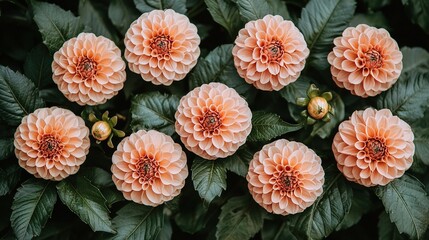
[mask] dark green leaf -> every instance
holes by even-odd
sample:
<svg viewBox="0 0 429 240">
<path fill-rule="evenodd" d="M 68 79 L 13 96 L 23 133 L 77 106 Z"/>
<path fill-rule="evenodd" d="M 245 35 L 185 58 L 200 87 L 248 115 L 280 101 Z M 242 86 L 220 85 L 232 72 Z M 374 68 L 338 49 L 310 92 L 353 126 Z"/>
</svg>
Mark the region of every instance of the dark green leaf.
<svg viewBox="0 0 429 240">
<path fill-rule="evenodd" d="M 310 50 L 310 55 L 308 61 L 313 66 L 318 69 L 324 69 L 328 67 L 327 56 L 330 51 L 332 51 L 334 38 L 339 36 L 348 25 L 354 14 L 356 6 L 355 0 L 311 0 L 302 11 L 301 16 L 298 22 L 298 27 L 303 34 Z"/>
<path fill-rule="evenodd" d="M 404 238 L 399 234 L 398 230 L 394 224 L 390 221 L 389 217 L 386 212 L 383 211 L 380 216 L 379 218 L 378 227 L 378 236 L 379 234 L 378 240 L 404 240 Z"/>
<path fill-rule="evenodd" d="M 210 203 L 216 196 L 220 196 L 223 190 L 225 190 L 227 186 L 226 179 L 226 170 L 223 165 L 219 162 L 212 160 L 208 160 L 196 157 L 193 162 L 191 172 L 192 170 L 192 178 L 195 190 L 197 190 L 201 198 L 203 198 L 206 202 Z"/>
<path fill-rule="evenodd" d="M 412 71 L 416 71 L 423 72 L 429 71 L 429 54 L 425 49 L 418 47 L 408 48 L 410 47 L 402 47 L 401 50 L 403 57 L 402 61 L 403 65 L 402 74 L 408 73 Z"/>
<path fill-rule="evenodd" d="M 177 109 L 179 102 L 179 98 L 173 95 L 162 94 L 158 92 L 150 92 L 137 95 L 132 99 L 131 108 L 131 117 L 132 119 L 131 126 L 134 132 L 143 129 L 154 129 L 162 132 L 168 135 L 172 135 L 175 131 L 174 125 L 175 123 L 175 119 L 174 115 Z"/>
<path fill-rule="evenodd" d="M 429 223 L 429 198 L 424 188 L 423 184 L 413 177 L 404 174 L 401 178 L 394 180 L 385 186 L 380 186 L 375 189 L 376 195 L 380 198 L 391 221 L 395 223 L 400 233 L 405 233 L 413 239 L 422 239 L 423 235 L 427 230 Z"/>
<path fill-rule="evenodd" d="M 264 221 L 264 224 L 261 233 L 262 240 L 298 240 L 292 233 L 289 227 L 287 226 L 285 221 L 280 223 L 277 221 Z"/>
<path fill-rule="evenodd" d="M 254 20 L 261 19 L 268 14 L 272 14 L 272 7 L 269 5 L 267 1 L 263 0 L 236 0 L 236 2 L 238 6 L 239 12 L 242 17 L 246 22 Z"/>
<path fill-rule="evenodd" d="M 350 185 L 336 168 L 336 166 L 332 165 L 325 170 L 325 181 L 322 195 L 309 207 L 302 213 L 294 215 L 289 218 L 295 229 L 305 235 L 309 239 L 322 239 L 332 233 L 343 220 L 349 211 L 352 204 L 353 192 Z"/>
<path fill-rule="evenodd" d="M 51 215 L 55 204 L 57 200 L 57 196 L 53 182 L 32 178 L 23 183 L 15 195 L 12 207 L 11 224 L 15 234 L 18 239 L 31 239 L 35 236 L 38 236 L 41 232 L 48 219 Z"/>
<path fill-rule="evenodd" d="M 269 14 L 275 15 L 279 15 L 283 17 L 284 19 L 289 20 L 290 20 L 291 16 L 290 18 L 289 12 L 287 8 L 286 3 L 282 0 L 268 0 L 268 4 L 269 4 L 272 10 L 272 13 Z"/>
<path fill-rule="evenodd" d="M 311 133 L 311 137 L 317 135 L 323 139 L 329 137 L 331 133 L 340 122 L 344 119 L 345 113 L 345 106 L 341 98 L 338 94 L 334 94 L 333 93 L 334 99 L 328 103 L 331 105 L 335 112 L 334 116 L 333 116 L 329 122 L 319 121 L 313 125 L 313 129 Z"/>
<path fill-rule="evenodd" d="M 0 196 L 3 196 L 12 191 L 18 183 L 20 179 L 21 173 L 22 168 L 19 165 L 15 164 L 8 164 L 7 166 L 0 168 Z M 16 161 L 18 160 L 13 160 Z"/>
<path fill-rule="evenodd" d="M 342 229 L 346 229 L 358 223 L 361 219 L 364 214 L 368 213 L 371 209 L 368 204 L 368 203 L 372 202 L 368 191 L 353 190 L 353 198 L 352 205 L 350 211 L 345 217 L 341 223 L 337 228 L 336 230 L 338 231 Z"/>
<path fill-rule="evenodd" d="M 12 138 L 1 138 L 0 141 L 0 161 L 7 159 L 13 152 L 14 150 L 14 139 Z"/>
<path fill-rule="evenodd" d="M 62 202 L 74 213 L 80 217 L 80 219 L 91 227 L 93 231 L 102 231 L 114 233 L 106 205 L 106 200 L 98 188 L 92 185 L 90 181 L 83 177 L 78 177 L 72 180 L 69 178 L 62 181 L 57 185 L 58 194 Z"/>
<path fill-rule="evenodd" d="M 78 174 L 79 176 L 83 176 L 87 179 L 94 185 L 97 187 L 106 187 L 113 186 L 112 175 L 111 173 L 97 167 L 88 167 L 80 169 Z"/>
<path fill-rule="evenodd" d="M 221 213 L 219 217 L 219 221 L 216 227 L 216 238 L 224 240 L 249 239 L 255 235 L 262 228 L 263 222 L 264 210 L 255 204 L 252 199 L 246 196 L 239 197 L 234 197 L 229 199 L 227 203 L 223 205 L 221 209 Z"/>
<path fill-rule="evenodd" d="M 237 32 L 245 25 L 242 21 L 236 4 L 230 0 L 205 0 L 206 5 L 208 10 L 213 18 L 213 20 L 224 27 L 229 33 L 232 38 L 236 38 Z"/>
<path fill-rule="evenodd" d="M 379 28 L 383 28 L 389 31 L 391 30 L 391 28 L 388 20 L 384 14 L 380 11 L 376 12 L 366 13 L 365 14 L 361 13 L 355 14 L 353 18 L 350 22 L 350 27 L 355 27 L 360 24 L 366 24 L 373 27 Z"/>
<path fill-rule="evenodd" d="M 115 188 L 102 188 L 100 190 L 102 194 L 105 198 L 107 202 L 107 205 L 110 207 L 115 203 L 126 200 L 125 199 L 122 193 Z"/>
<path fill-rule="evenodd" d="M 117 212 L 117 216 L 113 219 L 113 223 L 117 230 L 117 234 L 110 239 L 119 240 L 125 239 L 130 240 L 155 239 L 163 227 L 164 222 L 163 207 L 161 206 L 154 208 L 146 206 L 133 203 L 129 203 L 124 207 Z"/>
<path fill-rule="evenodd" d="M 260 111 L 253 112 L 252 121 L 252 130 L 247 139 L 249 141 L 268 141 L 274 138 L 290 132 L 297 131 L 304 126 L 301 124 L 291 124 L 284 121 L 277 114 Z"/>
<path fill-rule="evenodd" d="M 298 80 L 290 84 L 289 84 L 280 90 L 279 92 L 282 97 L 288 101 L 288 103 L 296 104 L 296 99 L 300 97 L 307 97 L 307 90 L 311 83 L 310 79 L 304 76 L 301 76 Z"/>
<path fill-rule="evenodd" d="M 248 171 L 249 163 L 252 159 L 253 158 L 253 154 L 249 149 L 244 146 L 245 147 L 242 147 L 238 150 L 231 156 L 224 159 L 223 162 L 224 166 L 226 169 L 235 173 L 238 175 L 245 177 Z"/>
<path fill-rule="evenodd" d="M 379 109 L 383 108 L 387 108 L 391 110 L 393 114 L 408 122 L 412 122 L 424 116 L 424 112 L 429 103 L 429 72 L 423 73 L 413 71 L 409 74 L 401 76 L 394 86 L 377 98 L 377 106 Z"/>
<path fill-rule="evenodd" d="M 72 233 L 73 229 L 76 225 L 69 221 L 65 220 L 61 221 L 55 220 L 50 220 L 43 229 L 41 233 L 38 237 L 34 238 L 34 240 L 71 240 Z"/>
<path fill-rule="evenodd" d="M 391 0 L 366 0 L 364 1 L 367 5 L 368 9 L 372 10 L 376 10 L 381 8 L 389 4 L 390 4 Z"/>
<path fill-rule="evenodd" d="M 201 202 L 202 201 L 199 201 L 194 203 L 190 206 L 185 206 L 188 208 L 183 209 L 176 214 L 174 218 L 176 223 L 182 231 L 183 231 L 190 234 L 194 234 L 202 230 L 206 225 L 208 220 L 206 216 L 207 214 L 207 210 Z M 184 207 L 182 204 L 181 208 Z"/>
<path fill-rule="evenodd" d="M 170 240 L 172 239 L 172 235 L 173 231 L 170 221 L 170 218 L 166 217 L 168 218 L 164 218 L 164 223 L 163 227 L 160 232 L 157 238 L 157 240 Z"/>
<path fill-rule="evenodd" d="M 401 0 L 404 5 L 406 10 L 410 17 L 412 22 L 418 24 L 428 35 L 429 33 L 429 1 L 425 0 Z"/>
<path fill-rule="evenodd" d="M 45 45 L 39 44 L 29 52 L 25 61 L 24 66 L 24 73 L 28 78 L 32 80 L 38 89 L 42 89 L 54 83 L 52 79 L 52 70 L 51 66 L 53 59 Z"/>
<path fill-rule="evenodd" d="M 20 124 L 22 118 L 35 110 L 44 106 L 44 101 L 39 97 L 39 93 L 33 82 L 19 72 L 14 72 L 10 69 L 8 67 L 0 66 L 0 116 L 8 125 L 16 126 Z"/>
<path fill-rule="evenodd" d="M 79 0 L 79 6 L 78 11 L 82 22 L 87 26 L 91 27 L 91 32 L 98 36 L 102 35 L 103 36 L 115 42 L 119 42 L 119 38 L 115 33 L 114 28 L 111 22 L 110 22 L 106 13 L 107 9 L 104 4 L 93 0 Z"/>
<path fill-rule="evenodd" d="M 67 40 L 78 35 L 78 34 L 84 30 L 84 25 L 80 21 L 79 17 L 75 17 L 70 11 L 66 11 L 62 9 L 58 6 L 54 4 L 44 2 L 40 2 L 32 0 L 31 3 L 33 11 L 34 16 L 34 20 L 38 27 L 43 39 L 43 43 L 47 46 L 51 53 L 53 53 L 59 49 L 63 44 Z"/>
<path fill-rule="evenodd" d="M 255 88 L 251 85 L 246 83 L 238 74 L 234 66 L 232 52 L 233 44 L 226 44 L 220 46 L 216 48 L 207 55 L 205 59 L 200 59 L 198 63 L 190 77 L 189 83 L 190 89 L 212 82 L 220 82 L 225 84 L 234 89 L 241 95 L 245 97 L 248 102 L 255 96 L 256 92 Z"/>
<path fill-rule="evenodd" d="M 135 6 L 136 4 L 137 9 L 143 13 L 158 9 L 164 10 L 167 9 L 172 9 L 175 11 L 179 13 L 185 14 L 186 12 L 186 0 L 134 0 Z"/>
<path fill-rule="evenodd" d="M 418 127 L 412 129 L 414 129 L 415 136 L 414 140 L 415 148 L 415 153 L 414 158 L 416 158 L 423 162 L 424 164 L 429 165 L 429 157 L 428 159 L 429 153 L 429 128 L 416 128 Z"/>
<path fill-rule="evenodd" d="M 140 14 L 139 13 L 135 8 L 133 3 L 132 0 L 111 0 L 109 4 L 108 12 L 108 16 L 114 25 L 119 31 L 124 36 L 126 32 L 130 26 L 131 23 L 138 18 Z"/>
</svg>

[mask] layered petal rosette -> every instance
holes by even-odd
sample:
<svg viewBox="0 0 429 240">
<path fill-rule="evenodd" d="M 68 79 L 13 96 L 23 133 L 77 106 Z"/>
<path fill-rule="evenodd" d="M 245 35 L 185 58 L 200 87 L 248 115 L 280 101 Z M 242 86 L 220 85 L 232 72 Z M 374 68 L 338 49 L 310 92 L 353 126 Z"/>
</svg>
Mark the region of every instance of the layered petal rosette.
<svg viewBox="0 0 429 240">
<path fill-rule="evenodd" d="M 249 170 L 246 178 L 248 182 L 248 188 L 255 201 L 269 212 L 284 215 L 293 214 L 301 212 L 308 207 L 312 205 L 317 198 L 322 194 L 324 181 L 324 171 L 321 165 L 321 161 L 320 157 L 316 155 L 314 151 L 310 149 L 302 143 L 281 139 L 264 146 L 261 151 L 255 153 L 249 165 Z"/>
<path fill-rule="evenodd" d="M 51 180 L 61 180 L 71 175 L 76 173 L 84 162 L 89 151 L 90 144 L 89 135 L 89 130 L 82 119 L 69 110 L 55 107 L 49 108 L 41 108 L 23 118 L 21 123 L 16 130 L 14 137 L 15 154 L 21 167 L 36 177 Z"/>
<path fill-rule="evenodd" d="M 369 108 L 363 111 L 355 111 L 352 115 L 349 120 L 343 121 L 339 126 L 339 132 L 335 135 L 332 148 L 339 170 L 344 174 L 347 179 L 368 187 L 378 185 L 385 185 L 395 179 L 401 177 L 408 168 L 412 165 L 415 148 L 413 141 L 414 137 L 412 130 L 408 124 L 396 116 L 393 116 L 390 110 L 387 109 L 377 110 Z"/>
<path fill-rule="evenodd" d="M 113 174 L 112 178 L 118 190 L 122 191 L 125 198 L 134 202 L 150 206 L 157 206 L 172 199 L 180 193 L 185 184 L 185 180 L 188 175 L 187 162 L 187 158 L 180 145 L 174 142 L 172 138 L 160 132 L 153 130 L 147 131 L 141 130 L 123 139 L 119 144 L 111 159 L 113 163 L 111 169 Z"/>
</svg>

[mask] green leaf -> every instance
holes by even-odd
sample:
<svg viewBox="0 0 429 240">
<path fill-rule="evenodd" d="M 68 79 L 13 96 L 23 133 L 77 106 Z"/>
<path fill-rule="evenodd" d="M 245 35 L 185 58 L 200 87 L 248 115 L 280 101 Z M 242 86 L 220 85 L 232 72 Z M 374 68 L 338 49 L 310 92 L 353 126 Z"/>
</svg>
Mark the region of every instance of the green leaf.
<svg viewBox="0 0 429 240">
<path fill-rule="evenodd" d="M 261 19 L 268 14 L 272 14 L 272 9 L 268 2 L 264 0 L 236 0 L 240 14 L 245 21 L 246 22 L 254 20 Z"/>
<path fill-rule="evenodd" d="M 280 223 L 277 221 L 264 221 L 264 224 L 261 233 L 262 240 L 299 240 L 292 233 L 290 229 L 286 224 L 286 220 Z"/>
<path fill-rule="evenodd" d="M 202 230 L 206 225 L 208 221 L 207 214 L 207 210 L 201 201 L 196 201 L 198 202 L 193 203 L 188 206 L 180 205 L 181 210 L 173 217 L 178 227 L 183 231 L 190 234 L 194 234 Z"/>
<path fill-rule="evenodd" d="M 43 43 L 47 46 L 51 53 L 56 52 L 63 44 L 67 40 L 78 35 L 78 34 L 84 30 L 84 25 L 80 21 L 79 17 L 75 17 L 70 11 L 66 11 L 54 4 L 44 2 L 40 2 L 32 0 L 30 3 L 32 7 L 34 16 L 34 20 L 38 27 L 43 39 Z"/>
<path fill-rule="evenodd" d="M 296 131 L 300 130 L 303 126 L 302 124 L 291 124 L 284 121 L 277 114 L 260 111 L 253 112 L 252 123 L 252 130 L 247 139 L 249 141 L 268 141 L 274 138 L 290 132 Z"/>
<path fill-rule="evenodd" d="M 410 47 L 402 47 L 401 50 L 403 57 L 402 61 L 403 65 L 402 74 L 408 73 L 412 71 L 426 72 L 429 71 L 429 52 L 422 48 L 418 47 L 408 48 Z"/>
<path fill-rule="evenodd" d="M 405 233 L 413 239 L 422 239 L 423 235 L 427 230 L 429 223 L 429 198 L 423 184 L 415 178 L 405 174 L 400 178 L 394 180 L 385 186 L 380 186 L 375 188 L 375 193 L 381 200 L 390 218 L 390 220 L 394 222 L 400 233 Z"/>
<path fill-rule="evenodd" d="M 354 14 L 356 6 L 355 0 L 311 0 L 302 11 L 301 16 L 298 22 L 298 27 L 302 32 L 310 50 L 310 55 L 307 61 L 314 67 L 318 69 L 324 69 L 328 67 L 327 56 L 330 51 L 332 51 L 334 38 L 339 36 L 348 25 Z"/>
<path fill-rule="evenodd" d="M 112 180 L 112 173 L 108 172 L 103 169 L 96 167 L 86 167 L 81 169 L 80 169 L 78 173 L 78 176 L 82 176 L 84 177 L 97 187 L 106 187 L 113 186 L 114 184 Z"/>
<path fill-rule="evenodd" d="M 28 78 L 32 80 L 38 89 L 42 89 L 47 87 L 50 85 L 54 84 L 52 77 L 52 70 L 51 66 L 53 59 L 45 45 L 39 44 L 31 50 L 28 54 L 24 64 L 24 73 Z"/>
<path fill-rule="evenodd" d="M 200 197 L 209 203 L 217 196 L 221 196 L 222 190 L 225 190 L 227 186 L 226 178 L 226 170 L 223 165 L 219 162 L 212 160 L 208 160 L 196 157 L 193 162 L 191 170 L 192 172 L 192 179 L 194 186 L 195 190 L 199 193 Z"/>
<path fill-rule="evenodd" d="M 369 10 L 374 10 L 379 9 L 389 4 L 390 4 L 391 0 L 364 0 L 364 1 L 367 6 Z"/>
<path fill-rule="evenodd" d="M 136 4 L 137 9 L 143 13 L 158 9 L 164 10 L 167 9 L 172 9 L 175 11 L 179 13 L 185 14 L 186 12 L 186 0 L 134 0 L 135 6 Z"/>
<path fill-rule="evenodd" d="M 221 212 L 219 217 L 219 221 L 216 227 L 216 238 L 224 240 L 245 239 L 249 239 L 255 235 L 261 229 L 263 224 L 264 210 L 255 204 L 252 199 L 247 196 L 242 196 L 238 197 L 229 198 L 228 202 L 221 207 Z"/>
<path fill-rule="evenodd" d="M 424 116 L 424 112 L 428 105 L 429 99 L 429 78 L 429 72 L 423 73 L 413 71 L 409 74 L 400 77 L 396 84 L 377 98 L 377 106 L 379 109 L 383 108 L 387 108 L 391 110 L 393 114 L 408 122 L 412 122 Z"/>
<path fill-rule="evenodd" d="M 345 115 L 345 106 L 341 98 L 338 94 L 334 93 L 333 94 L 334 98 L 329 103 L 335 111 L 335 113 L 333 117 L 331 117 L 331 120 L 327 122 L 321 121 L 319 121 L 313 125 L 313 129 L 311 133 L 311 136 L 315 136 L 317 135 L 323 139 L 329 137 L 331 133 L 340 122 L 344 119 Z"/>
<path fill-rule="evenodd" d="M 58 195 L 63 203 L 84 222 L 90 226 L 93 231 L 102 231 L 111 233 L 115 233 L 112 226 L 108 213 L 109 211 L 106 206 L 106 200 L 103 196 L 98 188 L 92 185 L 90 181 L 83 177 L 78 177 L 73 180 L 69 178 L 61 181 L 57 186 Z"/>
<path fill-rule="evenodd" d="M 108 12 L 108 16 L 112 22 L 114 26 L 118 29 L 121 34 L 124 35 L 130 26 L 133 21 L 137 19 L 140 15 L 138 11 L 136 10 L 132 0 L 111 0 L 109 4 Z"/>
<path fill-rule="evenodd" d="M 350 211 L 345 217 L 341 223 L 337 228 L 336 230 L 338 231 L 342 229 L 347 229 L 358 223 L 361 219 L 364 214 L 368 213 L 371 209 L 368 204 L 369 203 L 371 202 L 371 198 L 368 191 L 354 190 L 353 191 L 353 196 L 352 205 L 350 209 Z"/>
<path fill-rule="evenodd" d="M 412 22 L 418 24 L 428 35 L 429 33 L 429 2 L 426 0 L 402 0 L 402 2 L 405 7 L 405 9 L 410 17 L 410 18 Z"/>
<path fill-rule="evenodd" d="M 256 95 L 256 89 L 251 85 L 246 83 L 238 74 L 234 66 L 232 52 L 233 44 L 226 44 L 220 46 L 216 48 L 207 55 L 205 59 L 200 59 L 197 65 L 190 76 L 189 85 L 191 89 L 212 82 L 220 82 L 225 84 L 234 89 L 241 95 L 245 97 L 248 102 Z"/>
<path fill-rule="evenodd" d="M 107 204 L 110 208 L 114 203 L 120 202 L 125 200 L 122 193 L 115 188 L 111 187 L 113 188 L 101 188 L 100 190 L 102 194 L 105 198 L 107 202 Z"/>
<path fill-rule="evenodd" d="M 241 147 L 241 148 L 237 150 L 234 154 L 222 160 L 225 168 L 228 170 L 233 172 L 240 176 L 245 177 L 248 171 L 249 163 L 252 159 L 253 158 L 253 154 L 249 149 L 245 147 Z"/>
<path fill-rule="evenodd" d="M 12 126 L 16 126 L 20 124 L 22 118 L 35 110 L 44 106 L 44 101 L 39 96 L 38 89 L 34 86 L 33 82 L 19 72 L 14 72 L 10 69 L 8 67 L 0 66 L 0 117 L 8 124 Z"/>
<path fill-rule="evenodd" d="M 117 230 L 117 234 L 110 239 L 115 240 L 120 240 L 125 239 L 130 240 L 151 239 L 155 239 L 163 227 L 164 222 L 163 207 L 161 206 L 155 208 L 137 204 L 133 203 L 129 203 L 117 212 L 117 216 L 113 219 L 113 223 Z"/>
<path fill-rule="evenodd" d="M 111 40 L 116 43 L 119 42 L 119 37 L 115 34 L 114 27 L 110 21 L 106 13 L 107 9 L 104 4 L 93 0 L 80 0 L 78 10 L 81 20 L 85 25 L 91 27 L 91 32 L 98 36 L 102 35 L 103 36 Z"/>
<path fill-rule="evenodd" d="M 157 240 L 171 240 L 172 238 L 172 236 L 173 230 L 171 225 L 170 218 L 164 218 L 164 223 L 163 227 L 160 232 L 157 238 Z"/>
<path fill-rule="evenodd" d="M 286 5 L 285 1 L 279 0 L 267 0 L 267 1 L 270 6 L 272 10 L 272 15 L 279 15 L 283 17 L 284 19 L 289 20 L 291 19 L 289 12 Z"/>
<path fill-rule="evenodd" d="M 7 194 L 13 190 L 20 180 L 22 168 L 19 165 L 15 164 L 8 164 L 7 166 L 0 168 L 0 196 L 3 196 Z"/>
<path fill-rule="evenodd" d="M 333 164 L 325 170 L 325 181 L 322 195 L 309 207 L 302 213 L 296 215 L 290 216 L 289 220 L 290 220 L 294 229 L 305 235 L 309 239 L 322 239 L 331 234 L 343 220 L 349 211 L 352 204 L 353 192 L 349 184 L 335 166 Z"/>
<path fill-rule="evenodd" d="M 205 0 L 206 6 L 207 4 L 207 9 L 210 13 L 214 21 L 221 25 L 226 29 L 232 38 L 236 38 L 237 32 L 245 25 L 242 21 L 236 4 L 230 0 Z"/>
<path fill-rule="evenodd" d="M 429 144 L 428 146 L 429 140 L 429 128 L 425 128 L 415 127 L 413 129 L 414 135 L 415 153 L 414 158 L 416 158 L 425 164 L 429 166 L 429 157 L 428 159 L 429 153 Z"/>
<path fill-rule="evenodd" d="M 7 159 L 13 152 L 14 150 L 14 138 L 1 138 L 0 141 L 0 161 Z"/>
<path fill-rule="evenodd" d="M 57 200 L 57 196 L 53 182 L 44 180 L 31 178 L 22 184 L 15 195 L 12 207 L 11 221 L 11 225 L 17 238 L 20 239 L 30 239 L 41 234 L 42 229 L 51 215 Z"/>
<path fill-rule="evenodd" d="M 307 90 L 311 83 L 311 79 L 307 77 L 303 76 L 301 76 L 298 80 L 290 84 L 289 84 L 280 90 L 279 92 L 282 97 L 288 101 L 288 103 L 296 104 L 296 99 L 300 97 L 307 97 Z"/>
<path fill-rule="evenodd" d="M 378 227 L 378 236 L 379 234 L 378 240 L 404 240 L 404 239 L 400 234 L 398 230 L 394 224 L 390 221 L 389 217 L 386 212 L 383 211 L 380 216 L 379 218 Z"/>
<path fill-rule="evenodd" d="M 389 31 L 392 29 L 387 18 L 386 17 L 381 11 L 376 11 L 378 12 L 362 13 L 356 13 L 350 22 L 349 26 L 351 27 L 355 27 L 360 24 L 366 24 L 373 27 L 379 28 L 383 28 Z"/>
<path fill-rule="evenodd" d="M 178 106 L 179 102 L 179 98 L 174 95 L 162 94 L 158 92 L 150 92 L 137 95 L 132 99 L 131 108 L 131 127 L 133 131 L 137 131 L 141 129 L 154 129 L 162 132 L 168 135 L 171 135 L 175 133 L 175 127 L 174 129 L 175 120 L 174 116 Z"/>
</svg>

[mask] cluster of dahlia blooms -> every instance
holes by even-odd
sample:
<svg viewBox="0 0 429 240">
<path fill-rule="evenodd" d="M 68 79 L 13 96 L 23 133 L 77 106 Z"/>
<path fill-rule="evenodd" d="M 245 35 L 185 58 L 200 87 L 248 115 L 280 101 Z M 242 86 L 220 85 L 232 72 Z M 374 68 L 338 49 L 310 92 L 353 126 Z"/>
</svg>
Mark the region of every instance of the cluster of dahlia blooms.
<svg viewBox="0 0 429 240">
<path fill-rule="evenodd" d="M 349 119 L 341 123 L 333 141 L 332 148 L 339 169 L 347 179 L 365 186 L 385 185 L 394 179 L 402 176 L 411 165 L 414 152 L 413 135 L 410 126 L 387 110 L 366 109 L 354 112 Z M 181 98 L 175 116 L 175 130 L 186 149 L 207 160 L 230 157 L 244 144 L 252 129 L 252 113 L 245 99 L 233 89 L 222 83 L 213 82 L 195 88 Z M 324 176 L 321 158 L 311 149 L 302 143 L 280 139 L 263 146 L 252 158 L 247 174 L 248 188 L 255 201 L 269 212 L 284 215 L 299 213 L 314 203 L 323 192 Z M 170 200 L 179 194 L 188 175 L 187 158 L 181 146 L 169 136 L 154 130 L 140 130 L 123 139 L 113 154 L 111 170 L 114 184 L 126 199 L 149 206 L 156 206 Z M 196 27 L 187 17 L 172 10 L 155 10 L 142 15 L 132 23 L 125 35 L 125 58 L 131 71 L 141 75 L 142 79 L 157 85 L 169 85 L 184 78 L 196 64 L 200 53 L 200 40 Z M 278 16 L 267 15 L 262 19 L 248 22 L 239 32 L 232 51 L 235 66 L 239 75 L 248 83 L 261 90 L 268 91 L 278 91 L 297 80 L 305 66 L 306 59 L 310 53 L 303 35 L 293 23 Z M 83 119 L 66 109 L 53 107 L 39 109 L 23 118 L 15 134 L 15 153 L 21 166 L 36 177 L 52 180 L 59 180 L 76 173 L 84 162 L 90 146 L 89 131 Z M 126 79 L 125 66 L 119 48 L 109 39 L 89 33 L 81 33 L 77 37 L 70 39 L 55 53 L 52 64 L 53 80 L 67 99 L 80 105 L 93 105 L 102 104 L 116 95 L 123 87 Z M 354 94 L 363 97 L 374 96 L 391 87 L 399 77 L 402 67 L 402 55 L 396 43 L 385 29 L 378 29 L 363 24 L 348 28 L 334 42 L 335 46 L 328 57 L 334 82 Z M 328 110 L 315 117 L 321 120 Z"/>
</svg>

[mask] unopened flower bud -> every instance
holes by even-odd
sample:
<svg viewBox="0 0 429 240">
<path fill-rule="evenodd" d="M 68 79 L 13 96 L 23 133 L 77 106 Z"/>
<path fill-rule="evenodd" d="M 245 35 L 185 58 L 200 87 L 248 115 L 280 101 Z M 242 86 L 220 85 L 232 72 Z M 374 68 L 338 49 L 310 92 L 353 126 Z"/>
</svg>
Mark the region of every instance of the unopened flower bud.
<svg viewBox="0 0 429 240">
<path fill-rule="evenodd" d="M 92 127 L 92 136 L 96 139 L 100 141 L 106 140 L 110 135 L 112 131 L 111 127 L 110 127 L 109 123 L 108 123 L 104 121 L 97 121 Z"/>
<path fill-rule="evenodd" d="M 317 119 L 322 119 L 328 112 L 329 108 L 329 105 L 326 99 L 322 97 L 315 97 L 311 99 L 307 107 L 308 114 L 313 118 L 319 120 Z"/>
</svg>

